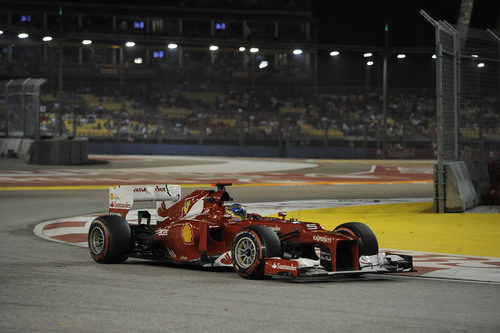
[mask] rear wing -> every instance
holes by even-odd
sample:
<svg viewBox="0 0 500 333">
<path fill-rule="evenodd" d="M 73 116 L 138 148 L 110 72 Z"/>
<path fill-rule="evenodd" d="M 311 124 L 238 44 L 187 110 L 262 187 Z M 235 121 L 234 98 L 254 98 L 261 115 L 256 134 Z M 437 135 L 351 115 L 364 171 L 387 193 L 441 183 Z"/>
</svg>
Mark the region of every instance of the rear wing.
<svg viewBox="0 0 500 333">
<path fill-rule="evenodd" d="M 179 201 L 181 197 L 181 189 L 180 185 L 117 185 L 109 187 L 109 214 L 120 214 L 124 219 L 135 202 L 155 201 L 157 212 L 159 207 L 167 208 Z"/>
</svg>

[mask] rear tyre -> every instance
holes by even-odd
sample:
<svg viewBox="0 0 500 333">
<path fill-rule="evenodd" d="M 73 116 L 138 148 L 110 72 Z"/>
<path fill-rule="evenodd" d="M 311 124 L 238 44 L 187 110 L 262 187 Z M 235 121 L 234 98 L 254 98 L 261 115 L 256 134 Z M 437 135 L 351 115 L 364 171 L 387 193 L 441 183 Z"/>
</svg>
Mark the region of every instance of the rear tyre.
<svg viewBox="0 0 500 333">
<path fill-rule="evenodd" d="M 280 240 L 274 231 L 265 226 L 259 225 L 253 225 L 244 228 L 236 235 L 232 245 L 232 257 L 233 265 L 237 273 L 244 278 L 251 279 L 261 279 L 265 278 L 264 272 L 265 262 L 265 258 L 276 257 L 280 257 L 282 253 Z"/>
<path fill-rule="evenodd" d="M 130 250 L 131 230 L 126 220 L 119 216 L 111 215 L 97 217 L 91 224 L 88 235 L 88 240 L 89 250 L 92 257 L 96 262 L 109 264 L 118 263 L 123 263 L 128 259 L 127 254 Z"/>
<path fill-rule="evenodd" d="M 359 254 L 360 256 L 364 255 L 368 256 L 378 254 L 379 248 L 377 239 L 375 235 L 371 229 L 366 225 L 362 223 L 358 222 L 350 222 L 342 224 L 335 228 L 334 232 L 339 232 L 348 235 L 356 235 L 359 239 Z"/>
</svg>

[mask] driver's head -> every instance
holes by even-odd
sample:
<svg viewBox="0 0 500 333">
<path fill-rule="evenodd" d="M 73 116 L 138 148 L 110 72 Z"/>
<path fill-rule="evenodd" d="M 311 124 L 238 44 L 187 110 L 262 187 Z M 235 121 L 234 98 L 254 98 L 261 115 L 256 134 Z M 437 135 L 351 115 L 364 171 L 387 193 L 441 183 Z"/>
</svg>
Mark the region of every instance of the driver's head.
<svg viewBox="0 0 500 333">
<path fill-rule="evenodd" d="M 247 218 L 247 213 L 245 209 L 241 204 L 236 203 L 234 204 L 228 205 L 225 210 L 227 215 L 231 215 L 231 217 L 236 219 L 243 220 Z"/>
</svg>

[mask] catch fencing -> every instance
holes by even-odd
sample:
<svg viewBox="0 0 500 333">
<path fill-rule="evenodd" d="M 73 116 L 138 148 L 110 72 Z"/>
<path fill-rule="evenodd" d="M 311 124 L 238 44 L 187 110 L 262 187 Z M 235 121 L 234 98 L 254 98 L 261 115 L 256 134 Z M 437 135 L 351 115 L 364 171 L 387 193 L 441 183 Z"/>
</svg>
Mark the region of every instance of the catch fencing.
<svg viewBox="0 0 500 333">
<path fill-rule="evenodd" d="M 25 137 L 35 139 L 39 139 L 40 135 L 40 119 L 39 115 L 40 105 L 40 87 L 48 80 L 42 79 L 25 78 L 27 79 L 19 79 L 11 80 L 0 83 L 0 96 L 3 97 L 0 104 L 0 135 L 7 137 Z"/>
<path fill-rule="evenodd" d="M 481 30 L 463 26 L 453 26 L 445 21 L 436 21 L 423 11 L 420 13 L 435 27 L 436 71 L 436 124 L 437 164 L 435 168 L 435 192 L 434 205 L 436 212 L 444 212 L 446 199 L 445 168 L 446 163 L 465 159 L 478 158 L 499 158 L 500 144 L 500 39 L 492 30 Z"/>
</svg>

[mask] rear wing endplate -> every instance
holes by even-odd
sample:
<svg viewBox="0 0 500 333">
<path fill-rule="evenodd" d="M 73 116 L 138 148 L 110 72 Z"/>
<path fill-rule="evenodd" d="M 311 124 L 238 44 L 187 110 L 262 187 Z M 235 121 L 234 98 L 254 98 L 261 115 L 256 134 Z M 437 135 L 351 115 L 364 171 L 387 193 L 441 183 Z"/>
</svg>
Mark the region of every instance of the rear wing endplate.
<svg viewBox="0 0 500 333">
<path fill-rule="evenodd" d="M 169 185 L 164 184 L 160 185 L 117 185 L 109 187 L 109 214 L 120 214 L 124 219 L 135 202 L 155 201 L 157 211 L 160 206 L 167 208 L 179 201 L 181 197 L 181 189 L 180 185 Z"/>
</svg>

